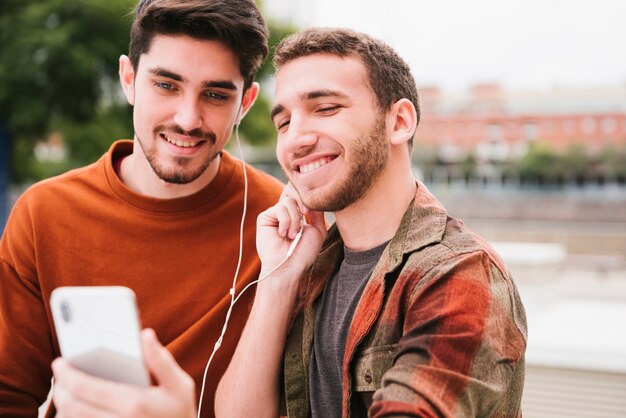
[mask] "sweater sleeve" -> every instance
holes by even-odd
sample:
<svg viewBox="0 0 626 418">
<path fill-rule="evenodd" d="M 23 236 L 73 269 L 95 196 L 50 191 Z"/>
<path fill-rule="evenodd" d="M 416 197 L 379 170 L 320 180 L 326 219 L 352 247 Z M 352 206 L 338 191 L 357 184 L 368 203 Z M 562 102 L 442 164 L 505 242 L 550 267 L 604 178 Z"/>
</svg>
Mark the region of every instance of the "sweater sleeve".
<svg viewBox="0 0 626 418">
<path fill-rule="evenodd" d="M 23 417 L 37 417 L 38 408 L 45 400 L 49 391 L 52 374 L 50 364 L 53 358 L 53 351 L 49 320 L 35 273 L 36 259 L 33 248 L 33 237 L 29 215 L 24 205 L 16 204 L 8 222 L 0 244 L 0 416 Z"/>
<path fill-rule="evenodd" d="M 481 251 L 456 257 L 437 267 L 415 289 L 409 300 L 403 331 L 392 365 L 383 375 L 381 388 L 375 392 L 370 413 L 372 417 L 401 416 L 440 417 L 519 416 L 519 398 L 513 402 L 507 398 L 521 392 L 510 389 L 523 381 L 523 356 L 526 346 L 524 313 L 512 283 L 490 261 L 488 256 Z"/>
</svg>

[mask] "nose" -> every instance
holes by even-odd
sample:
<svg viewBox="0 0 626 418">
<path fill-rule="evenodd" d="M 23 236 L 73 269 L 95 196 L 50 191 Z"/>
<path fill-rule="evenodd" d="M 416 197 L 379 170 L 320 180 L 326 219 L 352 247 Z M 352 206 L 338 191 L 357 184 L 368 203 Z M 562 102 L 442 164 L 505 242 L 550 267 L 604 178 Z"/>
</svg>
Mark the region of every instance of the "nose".
<svg viewBox="0 0 626 418">
<path fill-rule="evenodd" d="M 298 151 L 314 146 L 318 140 L 318 134 L 307 118 L 298 116 L 294 114 L 292 114 L 287 132 L 284 139 L 285 150 L 290 153 L 298 153 Z"/>
<path fill-rule="evenodd" d="M 178 105 L 174 119 L 174 122 L 187 132 L 201 127 L 203 122 L 202 113 L 201 114 L 200 104 L 197 99 L 190 97 L 182 97 Z"/>
</svg>

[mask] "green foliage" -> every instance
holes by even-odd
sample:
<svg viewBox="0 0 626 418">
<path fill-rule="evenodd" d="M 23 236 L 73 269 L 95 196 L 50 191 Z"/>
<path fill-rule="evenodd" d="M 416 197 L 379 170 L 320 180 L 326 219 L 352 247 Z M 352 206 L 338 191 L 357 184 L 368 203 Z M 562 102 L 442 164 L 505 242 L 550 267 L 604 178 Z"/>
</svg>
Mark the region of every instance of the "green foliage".
<svg viewBox="0 0 626 418">
<path fill-rule="evenodd" d="M 602 160 L 610 177 L 622 179 L 622 180 L 626 179 L 626 144 L 621 146 L 612 146 L 605 149 L 602 154 Z"/>
<path fill-rule="evenodd" d="M 272 64 L 272 60 L 274 55 L 274 50 L 278 43 L 285 37 L 297 31 L 297 28 L 270 20 L 268 20 L 269 36 L 269 42 L 270 52 L 257 73 L 257 79 L 260 80 L 264 79 L 270 76 L 275 72 Z"/>
<path fill-rule="evenodd" d="M 29 181 L 46 178 L 59 174 L 71 169 L 93 162 L 99 158 L 115 139 L 132 138 L 132 116 L 127 106 L 118 106 L 109 107 L 96 113 L 93 118 L 85 121 L 79 121 L 65 118 L 52 122 L 52 131 L 62 133 L 70 158 L 58 162 L 50 161 L 40 161 L 35 158 L 32 142 L 22 140 L 16 142 L 13 148 L 12 160 L 20 163 L 13 165 L 14 179 L 21 181 Z"/>
<path fill-rule="evenodd" d="M 528 180 L 541 182 L 553 179 L 556 174 L 557 163 L 558 159 L 557 155 L 548 144 L 537 142 L 533 142 L 525 156 L 520 161 L 518 167 L 519 173 L 521 177 Z"/>
<path fill-rule="evenodd" d="M 473 153 L 469 152 L 461 162 L 460 165 L 461 172 L 462 172 L 465 179 L 473 178 L 476 174 L 477 162 L 476 158 Z"/>
<path fill-rule="evenodd" d="M 103 85 L 113 85 L 117 77 L 117 58 L 128 49 L 129 15 L 135 0 L 5 0 L 4 9 L 0 19 L 2 30 L 2 56 L 0 62 L 0 108 L 4 110 L 0 115 L 6 125 L 13 144 L 12 163 L 12 182 L 19 182 L 38 179 L 68 168 L 85 164 L 97 158 L 115 138 L 108 138 L 107 143 L 98 142 L 101 121 L 113 113 L 121 117 L 111 124 L 116 127 L 124 123 L 124 136 L 129 137 L 133 129 L 129 122 L 130 109 L 126 106 L 123 111 L 112 111 L 103 106 Z M 70 160 L 44 167 L 33 159 L 33 150 L 35 143 L 57 129 L 70 146 Z M 79 134 L 72 126 L 80 126 L 84 130 Z"/>
<path fill-rule="evenodd" d="M 591 167 L 591 159 L 585 146 L 579 143 L 576 143 L 569 146 L 563 154 L 559 156 L 558 160 L 557 171 L 566 178 L 573 179 L 584 177 L 589 174 Z"/>
<path fill-rule="evenodd" d="M 270 118 L 271 108 L 270 102 L 265 95 L 259 94 L 257 100 L 243 120 L 240 127 L 241 136 L 245 139 L 247 143 L 254 145 L 263 145 L 273 142 L 276 136 L 276 130 Z"/>
<path fill-rule="evenodd" d="M 58 131 L 65 133 L 65 142 L 69 149 L 72 159 L 85 163 L 89 163 L 94 161 L 101 156 L 104 150 L 108 149 L 110 145 L 114 140 L 121 139 L 132 139 L 132 115 L 128 110 L 128 105 L 120 105 L 116 106 L 112 106 L 98 112 L 94 118 L 86 122 L 65 120 L 58 124 Z"/>
<path fill-rule="evenodd" d="M 241 125 L 241 133 L 248 143 L 255 145 L 263 145 L 275 142 L 276 130 L 270 118 L 271 110 L 271 103 L 268 97 L 273 97 L 273 93 L 262 89 L 257 100 L 244 119 Z M 296 31 L 293 27 L 280 24 L 275 22 L 268 21 L 269 33 L 269 40 L 270 52 L 257 73 L 256 79 L 261 81 L 263 88 L 263 80 L 267 80 L 274 72 L 272 64 L 273 54 L 275 46 L 279 43 L 282 38 Z"/>
</svg>

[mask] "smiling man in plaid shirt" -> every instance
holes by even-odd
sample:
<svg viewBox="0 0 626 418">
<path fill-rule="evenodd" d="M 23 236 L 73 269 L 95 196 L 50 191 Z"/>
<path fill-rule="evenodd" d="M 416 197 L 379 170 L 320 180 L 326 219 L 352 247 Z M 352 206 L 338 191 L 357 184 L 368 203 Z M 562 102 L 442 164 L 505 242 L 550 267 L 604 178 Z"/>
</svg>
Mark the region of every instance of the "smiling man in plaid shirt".
<svg viewBox="0 0 626 418">
<path fill-rule="evenodd" d="M 414 180 L 411 168 L 411 146 L 419 120 L 419 106 L 416 85 L 406 63 L 389 46 L 358 32 L 334 29 L 308 29 L 283 41 L 276 51 L 277 81 L 273 120 L 278 130 L 277 157 L 299 197 L 286 196 L 275 206 L 260 215 L 257 224 L 257 248 L 262 261 L 262 278 L 246 327 L 230 366 L 219 386 L 216 405 L 217 416 L 352 417 L 368 416 L 471 417 L 520 417 L 526 342 L 526 321 L 523 306 L 508 270 L 490 246 L 449 214 L 421 182 Z M 302 213 L 310 219 L 292 256 L 283 261 L 299 230 Z M 336 223 L 326 232 L 323 211 L 335 212 Z"/>
</svg>

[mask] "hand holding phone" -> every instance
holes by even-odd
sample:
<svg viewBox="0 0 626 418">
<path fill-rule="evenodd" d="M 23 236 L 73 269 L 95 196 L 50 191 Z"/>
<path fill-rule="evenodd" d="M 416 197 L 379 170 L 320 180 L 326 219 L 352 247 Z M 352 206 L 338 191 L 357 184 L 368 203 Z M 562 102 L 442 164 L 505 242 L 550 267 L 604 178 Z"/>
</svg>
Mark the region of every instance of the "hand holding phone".
<svg viewBox="0 0 626 418">
<path fill-rule="evenodd" d="M 120 286 L 82 286 L 78 287 L 61 287 L 54 290 L 51 295 L 51 309 L 62 356 L 74 367 L 89 374 L 113 381 L 133 384 L 144 387 L 150 386 L 149 375 L 145 366 L 142 352 L 140 336 L 140 325 L 134 292 L 128 288 Z"/>
</svg>

